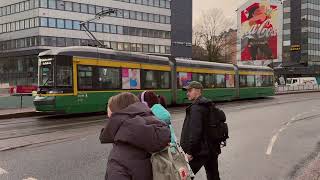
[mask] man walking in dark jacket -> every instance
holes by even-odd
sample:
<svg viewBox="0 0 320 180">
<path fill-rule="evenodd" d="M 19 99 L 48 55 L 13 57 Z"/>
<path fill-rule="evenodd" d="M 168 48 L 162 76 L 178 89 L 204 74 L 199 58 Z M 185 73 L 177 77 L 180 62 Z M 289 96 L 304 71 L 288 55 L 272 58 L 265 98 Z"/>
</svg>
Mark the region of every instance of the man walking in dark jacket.
<svg viewBox="0 0 320 180">
<path fill-rule="evenodd" d="M 188 86 L 183 89 L 187 91 L 187 96 L 190 101 L 192 101 L 192 104 L 186 108 L 186 115 L 183 126 L 182 130 L 180 143 L 183 149 L 187 155 L 190 165 L 195 175 L 204 165 L 206 172 L 208 180 L 220 180 L 218 168 L 218 155 L 221 153 L 220 144 L 208 144 L 208 142 L 205 130 L 205 126 L 206 118 L 208 117 L 209 109 L 211 102 L 208 98 L 202 97 L 202 93 L 203 87 L 201 83 L 195 81 L 191 81 Z"/>
</svg>

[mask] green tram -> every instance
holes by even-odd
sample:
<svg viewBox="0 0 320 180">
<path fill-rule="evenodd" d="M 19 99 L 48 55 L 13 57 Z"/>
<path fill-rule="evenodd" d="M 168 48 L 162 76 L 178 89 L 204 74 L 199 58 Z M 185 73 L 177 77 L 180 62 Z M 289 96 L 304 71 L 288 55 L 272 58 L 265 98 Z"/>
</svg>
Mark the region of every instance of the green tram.
<svg viewBox="0 0 320 180">
<path fill-rule="evenodd" d="M 188 103 L 185 92 L 182 91 L 182 87 L 192 80 L 201 82 L 204 86 L 204 95 L 209 98 L 216 101 L 229 101 L 237 99 L 244 99 L 270 96 L 274 95 L 273 76 L 273 70 L 267 67 L 247 66 L 238 66 L 227 64 L 188 60 L 178 59 L 170 60 L 166 57 L 155 56 L 135 53 L 115 51 L 114 50 L 91 47 L 85 47 L 76 46 L 55 49 L 46 51 L 39 54 L 39 86 L 37 94 L 34 100 L 34 104 L 37 111 L 44 112 L 67 113 L 81 113 L 105 111 L 108 98 L 120 92 L 129 91 L 137 94 L 145 90 L 151 90 L 165 97 L 169 105 L 182 104 Z"/>
</svg>

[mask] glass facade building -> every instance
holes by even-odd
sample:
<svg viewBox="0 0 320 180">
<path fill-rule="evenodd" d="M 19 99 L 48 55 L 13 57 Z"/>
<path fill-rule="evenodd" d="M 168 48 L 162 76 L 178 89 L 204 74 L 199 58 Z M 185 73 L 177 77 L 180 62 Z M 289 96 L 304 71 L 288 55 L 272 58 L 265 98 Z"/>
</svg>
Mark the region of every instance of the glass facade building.
<svg viewBox="0 0 320 180">
<path fill-rule="evenodd" d="M 7 83 L 11 85 L 37 85 L 37 55 L 42 51 L 59 47 L 72 46 L 86 46 L 95 45 L 95 42 L 90 39 L 80 26 L 80 22 L 93 18 L 97 13 L 110 8 L 116 8 L 117 12 L 86 25 L 89 29 L 106 47 L 121 51 L 127 51 L 156 54 L 169 55 L 173 54 L 171 46 L 172 42 L 172 26 L 174 26 L 172 20 L 172 4 L 171 0 L 112 0 L 108 1 L 102 0 L 83 1 L 79 0 L 68 1 L 62 0 L 17 0 L 13 2 L 9 1 L 0 1 L 0 84 Z M 192 15 L 188 21 L 192 22 Z M 183 19 L 174 21 L 182 21 L 187 18 Z"/>
<path fill-rule="evenodd" d="M 283 23 L 283 53 L 284 65 L 293 65 L 316 66 L 320 65 L 320 0 L 284 0 L 283 5 L 284 10 Z"/>
</svg>

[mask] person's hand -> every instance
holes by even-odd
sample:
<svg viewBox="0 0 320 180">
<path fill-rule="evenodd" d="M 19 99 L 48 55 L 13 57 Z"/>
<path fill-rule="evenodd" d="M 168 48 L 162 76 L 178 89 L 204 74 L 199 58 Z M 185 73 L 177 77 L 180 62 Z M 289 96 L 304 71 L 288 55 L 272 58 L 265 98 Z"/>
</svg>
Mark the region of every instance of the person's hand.
<svg viewBox="0 0 320 180">
<path fill-rule="evenodd" d="M 193 159 L 192 155 L 186 154 L 186 157 L 189 162 Z"/>
</svg>

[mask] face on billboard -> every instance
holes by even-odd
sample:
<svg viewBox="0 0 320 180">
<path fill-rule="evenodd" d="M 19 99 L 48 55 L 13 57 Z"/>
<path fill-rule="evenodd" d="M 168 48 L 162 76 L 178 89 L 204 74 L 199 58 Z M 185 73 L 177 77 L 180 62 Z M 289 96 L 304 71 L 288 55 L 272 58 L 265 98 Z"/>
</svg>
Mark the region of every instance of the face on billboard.
<svg viewBox="0 0 320 180">
<path fill-rule="evenodd" d="M 278 11 L 277 6 L 268 4 L 269 3 L 254 3 L 241 12 L 241 24 L 240 28 L 241 32 L 241 61 L 267 60 L 277 59 L 278 52 L 277 51 L 278 40 L 277 37 L 278 15 Z"/>
</svg>

